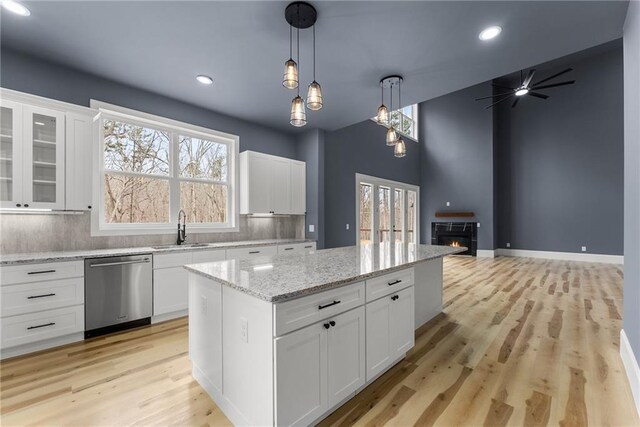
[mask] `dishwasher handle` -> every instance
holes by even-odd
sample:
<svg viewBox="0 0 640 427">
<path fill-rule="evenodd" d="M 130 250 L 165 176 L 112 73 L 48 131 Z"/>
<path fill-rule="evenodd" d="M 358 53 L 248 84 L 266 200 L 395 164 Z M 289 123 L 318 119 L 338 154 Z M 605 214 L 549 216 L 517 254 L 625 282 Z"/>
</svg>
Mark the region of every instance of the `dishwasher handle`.
<svg viewBox="0 0 640 427">
<path fill-rule="evenodd" d="M 90 266 L 91 268 L 100 267 L 114 266 L 123 265 L 133 264 L 146 263 L 150 262 L 150 258 L 145 258 L 143 259 L 135 260 L 105 263 L 91 264 Z"/>
</svg>

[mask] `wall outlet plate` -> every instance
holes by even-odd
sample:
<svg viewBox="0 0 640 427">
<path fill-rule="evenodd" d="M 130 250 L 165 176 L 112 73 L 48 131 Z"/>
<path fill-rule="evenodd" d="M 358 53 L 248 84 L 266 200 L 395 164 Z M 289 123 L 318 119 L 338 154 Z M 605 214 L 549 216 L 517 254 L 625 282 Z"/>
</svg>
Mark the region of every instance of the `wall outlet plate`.
<svg viewBox="0 0 640 427">
<path fill-rule="evenodd" d="M 479 227 L 480 229 L 481 225 L 478 221 L 477 226 L 478 229 Z"/>
<path fill-rule="evenodd" d="M 506 247 L 509 248 L 511 247 L 511 245 L 508 241 L 508 243 L 506 243 Z"/>
<path fill-rule="evenodd" d="M 347 222 L 346 226 L 346 230 L 349 230 L 349 225 Z"/>
<path fill-rule="evenodd" d="M 248 320 L 245 318 L 240 318 L 240 339 L 246 343 L 248 343 Z"/>
<path fill-rule="evenodd" d="M 315 232 L 315 225 L 313 224 L 309 224 L 309 232 L 311 233 Z"/>
<path fill-rule="evenodd" d="M 448 207 L 452 204 L 448 201 L 446 203 L 447 208 Z"/>
<path fill-rule="evenodd" d="M 201 307 L 201 312 L 206 315 L 208 306 L 207 302 L 207 298 L 205 295 L 201 295 L 201 301 L 200 299 Z"/>
<path fill-rule="evenodd" d="M 587 251 L 587 247 L 586 246 L 582 246 L 581 248 L 582 252 L 586 252 Z"/>
</svg>

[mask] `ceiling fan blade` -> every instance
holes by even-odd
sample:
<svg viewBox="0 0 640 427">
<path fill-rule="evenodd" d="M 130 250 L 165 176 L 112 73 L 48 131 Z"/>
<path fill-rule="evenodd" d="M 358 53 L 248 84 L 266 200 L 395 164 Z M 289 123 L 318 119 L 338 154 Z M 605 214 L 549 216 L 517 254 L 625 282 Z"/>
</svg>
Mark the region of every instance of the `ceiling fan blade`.
<svg viewBox="0 0 640 427">
<path fill-rule="evenodd" d="M 554 84 L 540 86 L 534 87 L 531 88 L 537 90 L 550 88 L 560 86 L 573 84 L 575 83 L 575 79 L 571 81 L 562 82 Z"/>
<path fill-rule="evenodd" d="M 475 99 L 476 101 L 485 99 L 497 97 L 510 94 L 513 92 L 508 92 L 504 93 L 496 94 Z"/>
<path fill-rule="evenodd" d="M 540 94 L 541 93 L 531 92 L 531 91 L 526 94 L 528 95 L 542 99 L 548 99 L 549 97 L 548 95 Z"/>
<path fill-rule="evenodd" d="M 550 80 L 555 78 L 563 74 L 564 74 L 573 70 L 572 68 L 569 68 L 562 71 L 544 79 L 533 84 L 532 86 L 535 86 Z"/>
<path fill-rule="evenodd" d="M 516 95 L 511 94 L 504 97 L 490 105 L 484 108 L 487 109 L 488 109 L 510 98 Z"/>
<path fill-rule="evenodd" d="M 511 107 L 512 108 L 514 108 L 518 103 L 520 99 L 520 97 L 516 97 L 516 98 L 513 103 Z"/>
<path fill-rule="evenodd" d="M 531 82 L 536 71 L 535 69 L 531 69 L 528 74 L 525 80 L 523 81 L 522 86 L 527 87 L 528 87 Z"/>
</svg>

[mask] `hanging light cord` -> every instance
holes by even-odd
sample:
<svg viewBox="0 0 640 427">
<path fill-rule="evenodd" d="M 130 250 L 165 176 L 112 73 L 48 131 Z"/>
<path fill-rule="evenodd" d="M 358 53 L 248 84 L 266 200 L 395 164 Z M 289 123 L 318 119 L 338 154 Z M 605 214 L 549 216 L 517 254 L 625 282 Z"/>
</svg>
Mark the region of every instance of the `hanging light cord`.
<svg viewBox="0 0 640 427">
<path fill-rule="evenodd" d="M 403 116 L 401 98 L 401 87 L 402 79 L 399 79 L 398 82 L 399 90 L 398 88 L 399 107 L 399 118 L 400 118 L 399 122 L 400 128 L 400 132 L 404 132 L 403 123 Z"/>
<path fill-rule="evenodd" d="M 316 47 L 315 28 L 315 23 L 313 26 L 313 80 L 315 83 L 316 79 Z"/>
<path fill-rule="evenodd" d="M 299 81 L 301 76 L 300 69 L 300 64 L 299 43 L 299 27 L 300 23 L 299 16 L 299 8 L 300 6 L 298 4 L 297 9 L 297 49 L 298 69 L 298 79 Z M 299 96 L 300 90 L 300 84 L 298 84 L 297 89 L 297 96 Z"/>
<path fill-rule="evenodd" d="M 290 59 L 292 59 L 292 27 L 290 24 Z"/>
<path fill-rule="evenodd" d="M 390 127 L 393 128 L 392 114 L 393 112 L 393 85 L 394 84 L 390 83 L 390 100 L 389 115 L 389 119 L 388 117 Z"/>
</svg>

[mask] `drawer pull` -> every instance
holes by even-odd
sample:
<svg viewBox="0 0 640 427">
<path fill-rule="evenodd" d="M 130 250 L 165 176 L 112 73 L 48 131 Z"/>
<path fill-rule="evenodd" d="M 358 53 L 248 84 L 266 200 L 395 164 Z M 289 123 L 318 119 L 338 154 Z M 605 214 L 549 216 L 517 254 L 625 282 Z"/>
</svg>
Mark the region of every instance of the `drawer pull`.
<svg viewBox="0 0 640 427">
<path fill-rule="evenodd" d="M 393 301 L 396 301 L 399 297 L 398 295 L 395 295 L 391 297 L 392 302 Z"/>
<path fill-rule="evenodd" d="M 36 329 L 44 327 L 52 326 L 56 324 L 55 322 L 51 322 L 49 323 L 35 326 L 31 326 L 26 329 L 29 330 Z"/>
<path fill-rule="evenodd" d="M 325 329 L 329 329 L 330 328 L 330 324 L 328 323 L 326 323 L 323 325 Z"/>
<path fill-rule="evenodd" d="M 256 254 L 260 253 L 260 251 L 249 251 L 249 254 Z"/>
<path fill-rule="evenodd" d="M 309 246 L 304 246 L 304 248 L 309 249 L 309 248 L 313 248 L 313 246 L 311 245 Z"/>
<path fill-rule="evenodd" d="M 323 305 L 319 305 L 318 308 L 320 310 L 327 308 L 331 306 L 336 305 L 342 302 L 339 300 L 335 300 L 331 303 L 330 303 Z"/>
<path fill-rule="evenodd" d="M 402 282 L 403 281 L 399 279 L 397 280 L 396 280 L 392 282 L 388 282 L 388 286 L 396 285 L 397 284 Z"/>
<path fill-rule="evenodd" d="M 28 296 L 27 299 L 34 299 L 48 297 L 57 295 L 54 293 L 50 293 L 48 294 L 36 295 L 32 296 Z"/>
<path fill-rule="evenodd" d="M 331 327 L 332 325 L 332 327 L 336 325 L 336 322 L 335 321 L 330 321 L 329 323 Z"/>
<path fill-rule="evenodd" d="M 285 251 L 293 250 L 295 248 L 292 247 L 288 247 L 290 248 L 284 248 Z"/>
<path fill-rule="evenodd" d="M 26 273 L 29 275 L 43 274 L 50 273 L 54 273 L 57 271 L 55 270 L 45 270 L 41 271 L 36 271 Z"/>
</svg>

